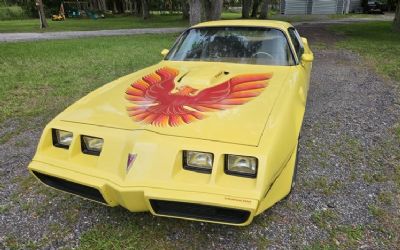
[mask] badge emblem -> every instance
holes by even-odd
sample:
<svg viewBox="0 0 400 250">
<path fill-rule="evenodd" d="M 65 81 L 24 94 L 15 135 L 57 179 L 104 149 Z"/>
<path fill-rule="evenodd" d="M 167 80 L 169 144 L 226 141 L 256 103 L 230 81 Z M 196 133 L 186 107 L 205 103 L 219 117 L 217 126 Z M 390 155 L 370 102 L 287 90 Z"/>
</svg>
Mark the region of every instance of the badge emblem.
<svg viewBox="0 0 400 250">
<path fill-rule="evenodd" d="M 133 154 L 129 153 L 128 156 L 126 171 L 126 172 L 130 172 L 129 171 L 131 168 L 133 164 L 137 157 L 137 154 Z"/>
</svg>

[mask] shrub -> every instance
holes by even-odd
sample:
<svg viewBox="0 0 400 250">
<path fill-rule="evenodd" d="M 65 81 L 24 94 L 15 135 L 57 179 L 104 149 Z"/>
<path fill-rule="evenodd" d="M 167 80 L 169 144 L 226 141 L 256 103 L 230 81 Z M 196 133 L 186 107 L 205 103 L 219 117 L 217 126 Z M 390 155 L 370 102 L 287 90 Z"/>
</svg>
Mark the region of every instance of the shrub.
<svg viewBox="0 0 400 250">
<path fill-rule="evenodd" d="M 21 7 L 17 6 L 10 6 L 8 7 L 0 7 L 0 20 L 7 20 L 18 19 L 22 19 L 26 17 L 25 14 L 24 10 Z"/>
</svg>

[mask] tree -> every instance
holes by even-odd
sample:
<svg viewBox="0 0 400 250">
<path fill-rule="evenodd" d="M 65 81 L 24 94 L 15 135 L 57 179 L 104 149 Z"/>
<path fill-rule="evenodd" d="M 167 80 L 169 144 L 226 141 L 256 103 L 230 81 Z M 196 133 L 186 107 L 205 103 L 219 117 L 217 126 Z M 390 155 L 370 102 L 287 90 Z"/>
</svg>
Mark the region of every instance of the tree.
<svg viewBox="0 0 400 250">
<path fill-rule="evenodd" d="M 394 25 L 394 29 L 398 31 L 399 33 L 400 31 L 400 0 L 398 0 L 397 3 L 396 11 L 395 13 L 395 17 L 393 25 Z"/>
<path fill-rule="evenodd" d="M 248 19 L 250 16 L 250 11 L 252 4 L 253 1 L 251 0 L 242 0 L 242 18 Z"/>
<path fill-rule="evenodd" d="M 216 20 L 220 19 L 221 14 L 223 6 L 223 0 L 189 0 L 190 16 L 190 25 L 193 25 L 198 23 L 202 21 Z"/>
<path fill-rule="evenodd" d="M 256 18 L 257 16 L 258 11 L 259 7 L 261 1 L 259 0 L 254 0 L 253 3 L 253 5 L 251 15 L 252 18 Z"/>
<path fill-rule="evenodd" d="M 149 12 L 148 0 L 141 0 L 142 14 L 142 18 L 144 19 L 148 19 L 150 15 Z"/>
<path fill-rule="evenodd" d="M 49 27 L 48 26 L 45 15 L 43 4 L 42 0 L 36 0 L 36 2 L 35 3 L 37 8 L 40 21 L 40 27 L 41 29 L 45 28 Z"/>
<path fill-rule="evenodd" d="M 267 19 L 268 17 L 268 8 L 269 0 L 263 0 L 261 7 L 259 18 L 262 19 Z"/>
<path fill-rule="evenodd" d="M 189 5 L 188 0 L 181 0 L 182 12 L 182 16 L 184 20 L 185 20 L 189 19 L 190 15 L 189 10 L 190 9 Z"/>
<path fill-rule="evenodd" d="M 189 0 L 189 5 L 190 11 L 189 9 L 190 15 L 190 25 L 193 25 L 201 22 L 201 18 L 202 14 L 201 13 L 202 5 L 201 0 Z"/>
<path fill-rule="evenodd" d="M 223 0 L 203 0 L 202 16 L 202 20 L 205 21 L 218 20 L 220 19 L 223 6 Z"/>
</svg>

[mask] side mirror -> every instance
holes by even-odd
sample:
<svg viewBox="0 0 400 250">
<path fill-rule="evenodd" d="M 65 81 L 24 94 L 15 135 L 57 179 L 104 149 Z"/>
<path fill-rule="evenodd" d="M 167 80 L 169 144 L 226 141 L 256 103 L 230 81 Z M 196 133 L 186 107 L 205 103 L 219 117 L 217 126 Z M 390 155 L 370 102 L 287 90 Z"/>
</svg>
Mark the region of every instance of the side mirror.
<svg viewBox="0 0 400 250">
<path fill-rule="evenodd" d="M 311 62 L 315 59 L 314 58 L 313 54 L 309 53 L 304 53 L 301 57 L 301 61 L 304 62 Z"/>
<path fill-rule="evenodd" d="M 163 49 L 161 52 L 161 54 L 164 58 L 169 52 L 169 50 L 168 49 Z"/>
<path fill-rule="evenodd" d="M 308 42 L 307 38 L 301 37 L 301 38 L 303 45 L 308 45 Z"/>
</svg>

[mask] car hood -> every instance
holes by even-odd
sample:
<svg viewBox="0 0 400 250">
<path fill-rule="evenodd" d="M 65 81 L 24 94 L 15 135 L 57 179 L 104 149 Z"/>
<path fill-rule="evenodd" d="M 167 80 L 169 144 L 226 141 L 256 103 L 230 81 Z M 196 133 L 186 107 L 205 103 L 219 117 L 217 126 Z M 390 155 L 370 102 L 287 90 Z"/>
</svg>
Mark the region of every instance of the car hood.
<svg viewBox="0 0 400 250">
<path fill-rule="evenodd" d="M 245 145 L 257 146 L 261 137 L 270 113 L 292 67 L 278 66 L 248 65 L 228 63 L 194 62 L 181 62 L 163 61 L 155 65 L 118 79 L 94 91 L 72 105 L 56 118 L 63 121 L 96 125 L 134 131 L 141 130 L 151 131 L 155 133 L 163 135 L 193 138 Z M 233 105 L 221 110 L 205 110 L 199 111 L 204 119 L 193 119 L 188 123 L 182 123 L 177 126 L 150 124 L 140 121 L 135 121 L 129 116 L 127 108 L 134 105 L 127 99 L 126 91 L 133 83 L 161 68 L 166 67 L 177 70 L 178 74 L 174 81 L 176 86 L 189 86 L 200 91 L 219 84 L 239 75 L 266 74 L 272 74 L 271 78 L 267 81 L 267 85 L 259 95 L 251 98 L 248 102 L 238 105 Z"/>
</svg>

